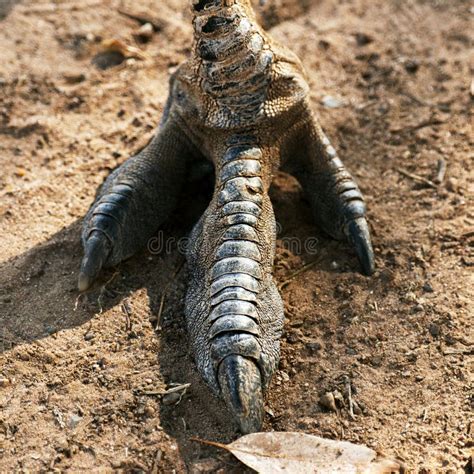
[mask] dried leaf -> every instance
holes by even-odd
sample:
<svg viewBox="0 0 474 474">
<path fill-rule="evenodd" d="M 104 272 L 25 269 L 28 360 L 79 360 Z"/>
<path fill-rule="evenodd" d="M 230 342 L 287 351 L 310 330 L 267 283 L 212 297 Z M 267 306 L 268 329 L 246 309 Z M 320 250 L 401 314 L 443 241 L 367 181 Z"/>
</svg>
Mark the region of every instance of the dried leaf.
<svg viewBox="0 0 474 474">
<path fill-rule="evenodd" d="M 197 440 L 210 445 L 222 448 L 230 452 L 242 462 L 253 469 L 262 474 L 271 474 L 282 472 L 296 474 L 320 473 L 367 474 L 378 474 L 399 473 L 403 472 L 402 466 L 396 461 L 380 456 L 373 450 L 365 446 L 357 445 L 343 441 L 335 441 L 301 433 L 287 432 L 269 432 L 265 433 L 255 433 L 244 436 L 228 445 L 213 442 Z"/>
</svg>

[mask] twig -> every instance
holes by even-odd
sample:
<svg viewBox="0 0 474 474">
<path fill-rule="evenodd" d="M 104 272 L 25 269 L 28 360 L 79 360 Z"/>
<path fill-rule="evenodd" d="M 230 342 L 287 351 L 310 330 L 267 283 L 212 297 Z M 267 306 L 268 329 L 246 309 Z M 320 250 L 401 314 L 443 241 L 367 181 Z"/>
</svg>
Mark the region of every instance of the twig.
<svg viewBox="0 0 474 474">
<path fill-rule="evenodd" d="M 86 293 L 79 293 L 75 301 L 73 312 L 77 311 L 80 301 L 85 294 Z"/>
<path fill-rule="evenodd" d="M 115 271 L 113 275 L 106 281 L 104 285 L 102 285 L 99 296 L 97 302 L 99 306 L 99 314 L 102 314 L 103 310 L 102 304 L 102 300 L 106 290 L 107 285 L 111 283 L 119 273 L 118 271 Z"/>
<path fill-rule="evenodd" d="M 415 125 L 411 125 L 404 127 L 392 130 L 393 133 L 400 133 L 420 130 L 420 129 L 432 126 L 444 124 L 445 122 L 446 121 L 434 118 L 430 118 L 421 122 L 420 123 Z"/>
<path fill-rule="evenodd" d="M 435 184 L 441 184 L 444 180 L 447 168 L 447 164 L 445 160 L 442 158 L 440 158 L 437 163 L 437 174 L 434 180 Z"/>
<path fill-rule="evenodd" d="M 278 286 L 278 287 L 280 291 L 291 282 L 294 278 L 308 270 L 318 263 L 320 260 L 319 258 L 307 264 L 306 264 L 292 274 Z"/>
<path fill-rule="evenodd" d="M 142 395 L 153 396 L 163 396 L 169 394 L 183 391 L 183 396 L 186 391 L 191 385 L 191 383 L 184 383 L 186 384 L 181 384 L 174 387 L 172 387 L 166 390 L 156 391 L 145 391 L 141 392 Z"/>
<path fill-rule="evenodd" d="M 354 420 L 356 419 L 353 409 L 352 390 L 350 380 L 348 376 L 344 376 L 347 393 L 347 395 L 349 406 L 349 414 L 351 419 Z"/>
<path fill-rule="evenodd" d="M 125 330 L 129 332 L 131 331 L 132 327 L 131 315 L 131 311 L 127 299 L 125 299 L 121 306 L 122 312 L 125 314 L 126 318 L 126 325 Z"/>
<path fill-rule="evenodd" d="M 431 181 L 425 178 L 415 174 L 409 172 L 403 169 L 399 168 L 395 169 L 401 174 L 413 180 L 424 184 L 432 188 L 437 189 L 437 185 Z"/>
<path fill-rule="evenodd" d="M 431 104 L 426 102 L 421 99 L 420 99 L 411 93 L 407 92 L 402 92 L 401 94 L 411 100 L 417 104 L 421 106 L 426 106 L 430 107 L 433 105 Z"/>
<path fill-rule="evenodd" d="M 197 442 L 211 446 L 217 447 L 223 449 L 228 450 L 228 447 L 225 445 L 224 444 L 212 441 L 204 440 L 195 437 L 191 437 L 190 440 L 191 441 Z"/>
</svg>

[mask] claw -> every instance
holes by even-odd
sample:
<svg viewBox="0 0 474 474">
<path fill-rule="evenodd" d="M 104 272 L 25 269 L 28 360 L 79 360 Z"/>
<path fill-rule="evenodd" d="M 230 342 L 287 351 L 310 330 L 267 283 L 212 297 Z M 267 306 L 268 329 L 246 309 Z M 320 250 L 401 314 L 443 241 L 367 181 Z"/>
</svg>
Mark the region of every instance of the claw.
<svg viewBox="0 0 474 474">
<path fill-rule="evenodd" d="M 87 290 L 96 278 L 107 260 L 110 253 L 111 247 L 109 240 L 103 233 L 97 231 L 93 231 L 85 243 L 84 248 L 85 253 L 82 262 L 78 282 L 78 288 L 80 292 Z"/>
<path fill-rule="evenodd" d="M 263 419 L 263 398 L 260 371 L 254 362 L 249 359 L 239 355 L 228 355 L 221 363 L 219 367 L 218 376 L 220 386 L 225 403 L 236 419 L 239 425 L 240 431 L 244 434 L 255 432 L 260 430 Z"/>
<path fill-rule="evenodd" d="M 372 247 L 368 225 L 366 219 L 362 217 L 360 217 L 350 221 L 345 228 L 346 235 L 350 243 L 354 246 L 364 274 L 366 275 L 370 275 L 374 272 L 375 268 L 374 253 Z"/>
</svg>

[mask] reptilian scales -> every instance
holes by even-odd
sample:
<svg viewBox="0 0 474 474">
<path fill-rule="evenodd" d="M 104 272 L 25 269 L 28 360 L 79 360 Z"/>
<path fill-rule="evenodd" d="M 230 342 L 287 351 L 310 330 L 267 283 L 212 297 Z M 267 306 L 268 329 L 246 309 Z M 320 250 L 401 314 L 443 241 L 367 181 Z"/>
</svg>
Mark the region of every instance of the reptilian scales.
<svg viewBox="0 0 474 474">
<path fill-rule="evenodd" d="M 270 38 L 258 25 L 249 0 L 193 0 L 194 44 L 191 57 L 179 67 L 170 80 L 170 92 L 159 130 L 148 146 L 112 173 L 105 182 L 84 221 L 83 234 L 84 255 L 79 280 L 79 290 L 87 289 L 103 267 L 115 265 L 140 249 L 174 210 L 190 169 L 204 160 L 212 163 L 215 171 L 215 187 L 211 202 L 192 232 L 187 256 L 190 278 L 186 299 L 186 319 L 190 343 L 198 369 L 212 390 L 223 399 L 244 433 L 260 430 L 263 416 L 263 394 L 278 364 L 279 342 L 284 320 L 282 302 L 272 277 L 276 232 L 275 219 L 268 192 L 274 174 L 280 168 L 294 175 L 301 183 L 312 205 L 315 219 L 325 231 L 336 239 L 348 239 L 355 248 L 364 273 L 372 274 L 374 261 L 362 195 L 310 110 L 304 69 L 296 56 Z"/>
</svg>

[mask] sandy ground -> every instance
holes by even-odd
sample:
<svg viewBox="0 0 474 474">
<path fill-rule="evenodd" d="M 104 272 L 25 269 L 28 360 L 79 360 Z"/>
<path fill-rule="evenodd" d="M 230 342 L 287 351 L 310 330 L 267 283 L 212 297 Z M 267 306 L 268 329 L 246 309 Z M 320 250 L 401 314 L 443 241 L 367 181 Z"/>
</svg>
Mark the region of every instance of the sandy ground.
<svg viewBox="0 0 474 474">
<path fill-rule="evenodd" d="M 84 1 L 54 3 L 2 1 L 0 18 L 0 471 L 122 470 L 130 472 L 239 472 L 244 468 L 232 457 L 190 440 L 193 436 L 226 442 L 236 438 L 236 429 L 220 402 L 214 399 L 198 376 L 188 352 L 183 320 L 183 303 L 187 270 L 177 244 L 206 206 L 207 193 L 191 188 L 160 235 L 170 246 L 159 254 L 146 250 L 105 275 L 95 290 L 78 298 L 76 282 L 81 255 L 80 222 L 104 177 L 149 139 L 158 121 L 166 98 L 169 74 L 190 51 L 191 29 L 186 0 Z M 473 232 L 472 181 L 473 147 L 471 79 L 473 11 L 471 1 L 451 0 L 269 0 L 260 13 L 265 26 L 304 60 L 312 87 L 312 105 L 367 198 L 378 269 L 371 279 L 362 276 L 350 247 L 327 239 L 311 221 L 309 208 L 295 179 L 282 173 L 276 176 L 272 197 L 280 227 L 274 277 L 282 288 L 286 317 L 280 367 L 267 394 L 265 430 L 297 431 L 365 444 L 402 459 L 413 472 L 464 472 L 473 448 Z M 132 58 L 104 71 L 96 66 L 101 40 L 118 39 L 145 52 L 145 59 Z M 157 30 L 146 44 L 135 37 L 140 23 L 124 15 L 123 10 L 151 18 Z M 181 398 L 161 393 L 175 384 L 191 384 Z M 336 395 L 336 411 L 323 407 L 320 398 L 329 391 Z M 292 242 L 318 238 L 316 249 L 295 248 Z M 442 183 L 434 184 L 440 159 L 448 166 Z M 348 410 L 348 385 L 356 409 L 353 417 Z M 288 281 L 297 270 L 314 261 L 310 268 Z"/>
</svg>

